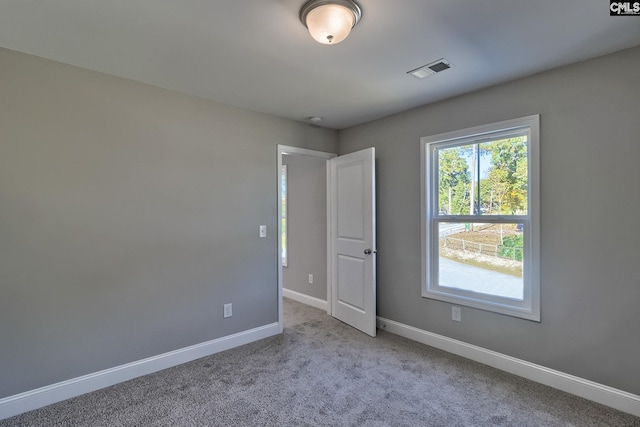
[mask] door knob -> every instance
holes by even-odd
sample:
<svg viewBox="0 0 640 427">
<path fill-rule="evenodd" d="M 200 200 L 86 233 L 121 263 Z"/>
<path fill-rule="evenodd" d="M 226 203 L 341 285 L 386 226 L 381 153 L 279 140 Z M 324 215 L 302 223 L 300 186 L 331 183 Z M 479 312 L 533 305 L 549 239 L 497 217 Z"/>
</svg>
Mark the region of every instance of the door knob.
<svg viewBox="0 0 640 427">
<path fill-rule="evenodd" d="M 364 250 L 364 254 L 367 255 L 369 255 L 373 253 L 377 253 L 377 250 L 373 250 L 373 251 L 369 248 L 368 248 Z"/>
</svg>

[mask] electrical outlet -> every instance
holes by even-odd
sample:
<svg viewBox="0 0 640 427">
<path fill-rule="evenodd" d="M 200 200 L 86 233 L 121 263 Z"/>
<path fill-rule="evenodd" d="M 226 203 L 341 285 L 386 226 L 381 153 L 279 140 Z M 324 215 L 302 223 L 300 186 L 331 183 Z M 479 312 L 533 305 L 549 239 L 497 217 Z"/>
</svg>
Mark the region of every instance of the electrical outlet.
<svg viewBox="0 0 640 427">
<path fill-rule="evenodd" d="M 231 317 L 232 315 L 232 304 L 230 303 L 226 304 L 224 304 L 223 309 L 223 317 L 226 318 Z"/>
<path fill-rule="evenodd" d="M 461 322 L 461 308 L 459 307 L 453 306 L 452 309 L 452 320 L 459 322 Z"/>
<path fill-rule="evenodd" d="M 313 279 L 314 281 L 313 274 L 309 274 L 308 277 L 308 282 L 309 284 L 313 284 Z"/>
</svg>

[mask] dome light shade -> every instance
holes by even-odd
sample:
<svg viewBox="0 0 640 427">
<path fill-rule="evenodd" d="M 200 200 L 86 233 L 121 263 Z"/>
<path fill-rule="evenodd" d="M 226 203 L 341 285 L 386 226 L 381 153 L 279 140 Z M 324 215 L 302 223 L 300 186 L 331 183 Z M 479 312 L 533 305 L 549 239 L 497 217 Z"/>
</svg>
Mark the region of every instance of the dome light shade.
<svg viewBox="0 0 640 427">
<path fill-rule="evenodd" d="M 358 22 L 361 16 L 361 9 L 354 1 L 348 0 L 344 0 L 340 1 L 336 0 L 311 0 L 302 7 L 300 14 L 300 18 L 303 23 L 308 29 L 312 37 L 321 44 L 336 44 L 344 40 L 349 34 L 351 30 Z"/>
</svg>

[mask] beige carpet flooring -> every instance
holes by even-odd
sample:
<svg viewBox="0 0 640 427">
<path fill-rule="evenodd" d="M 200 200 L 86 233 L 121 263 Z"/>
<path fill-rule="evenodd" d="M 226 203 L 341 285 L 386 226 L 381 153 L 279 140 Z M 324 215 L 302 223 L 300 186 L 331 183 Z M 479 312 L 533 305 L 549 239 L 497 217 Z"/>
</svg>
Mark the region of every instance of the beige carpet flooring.
<svg viewBox="0 0 640 427">
<path fill-rule="evenodd" d="M 313 308 L 285 299 L 285 330 L 283 334 L 123 383 L 59 403 L 0 422 L 0 427 L 19 426 L 383 426 L 640 426 L 640 419 L 603 406 L 382 331 L 376 338 L 369 337 Z"/>
</svg>

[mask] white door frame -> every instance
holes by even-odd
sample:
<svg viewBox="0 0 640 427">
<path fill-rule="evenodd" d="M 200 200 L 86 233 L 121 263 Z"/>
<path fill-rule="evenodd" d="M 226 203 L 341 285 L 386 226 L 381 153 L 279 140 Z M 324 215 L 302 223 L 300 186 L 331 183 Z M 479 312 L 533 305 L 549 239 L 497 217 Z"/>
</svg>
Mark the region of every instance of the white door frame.
<svg viewBox="0 0 640 427">
<path fill-rule="evenodd" d="M 281 220 L 282 210 L 282 205 L 280 200 L 282 156 L 286 154 L 306 156 L 326 160 L 327 178 L 326 186 L 327 190 L 327 230 L 331 230 L 331 220 L 330 179 L 330 168 L 328 160 L 337 156 L 337 154 L 277 144 L 277 149 L 277 212 L 277 260 L 278 270 L 277 274 L 278 280 L 278 318 L 279 332 L 283 333 L 283 271 L 281 251 L 282 243 L 282 224 Z M 327 237 L 327 312 L 330 316 L 332 312 L 331 301 L 331 277 L 330 234 L 328 231 Z"/>
</svg>

